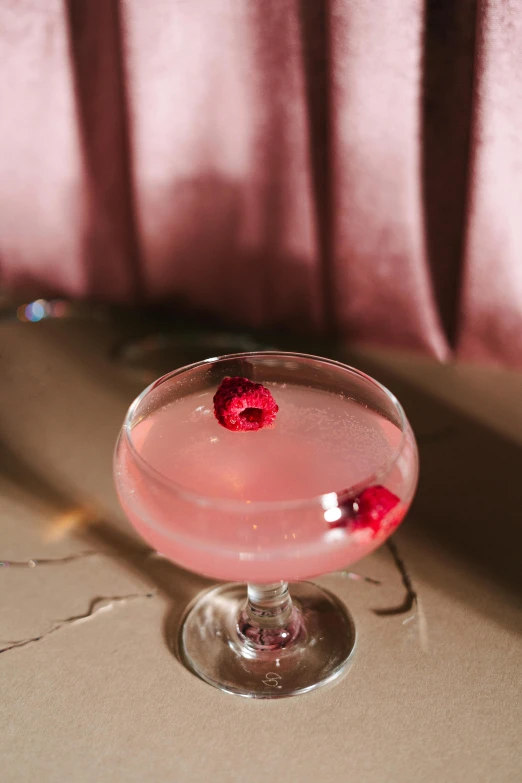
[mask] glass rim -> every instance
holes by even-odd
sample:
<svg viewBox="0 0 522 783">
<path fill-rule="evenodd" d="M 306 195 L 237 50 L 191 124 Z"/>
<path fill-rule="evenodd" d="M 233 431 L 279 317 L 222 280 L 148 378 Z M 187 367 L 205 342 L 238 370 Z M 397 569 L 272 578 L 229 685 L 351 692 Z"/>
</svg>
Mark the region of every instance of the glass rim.
<svg viewBox="0 0 522 783">
<path fill-rule="evenodd" d="M 236 353 L 213 357 L 186 365 L 166 373 L 148 385 L 134 400 L 129 407 L 122 426 L 122 432 L 133 457 L 146 471 L 151 477 L 188 501 L 197 505 L 243 512 L 247 510 L 251 513 L 255 512 L 279 511 L 320 506 L 324 510 L 337 506 L 340 493 L 333 490 L 306 498 L 260 501 L 251 501 L 213 496 L 194 491 L 167 477 L 148 462 L 135 447 L 132 437 L 132 422 L 137 409 L 144 399 L 156 388 L 187 371 L 228 360 L 269 357 L 278 357 L 284 359 L 300 359 L 311 360 L 346 371 L 368 382 L 383 393 L 397 411 L 400 423 L 401 439 L 398 445 L 383 467 L 359 482 L 342 491 L 343 498 L 355 496 L 365 488 L 384 478 L 396 463 L 402 452 L 405 444 L 408 421 L 401 403 L 389 389 L 371 376 L 358 369 L 346 364 L 332 359 L 305 353 L 268 350 Z"/>
</svg>

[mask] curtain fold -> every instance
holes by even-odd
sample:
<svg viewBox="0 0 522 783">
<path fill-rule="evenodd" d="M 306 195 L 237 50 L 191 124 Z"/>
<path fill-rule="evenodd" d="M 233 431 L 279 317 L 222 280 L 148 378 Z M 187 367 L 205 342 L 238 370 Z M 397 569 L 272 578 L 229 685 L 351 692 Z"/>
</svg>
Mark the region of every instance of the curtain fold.
<svg viewBox="0 0 522 783">
<path fill-rule="evenodd" d="M 448 347 L 437 310 L 431 282 L 425 242 L 421 179 L 421 128 L 423 5 L 416 0 L 379 0 L 379 13 L 369 13 L 372 4 L 362 0 L 346 3 L 342 0 L 334 0 L 331 5 L 332 55 L 332 159 L 336 292 L 340 329 L 358 339 L 381 340 L 384 335 L 392 343 L 447 358 Z"/>
<path fill-rule="evenodd" d="M 471 159 L 464 263 L 464 283 L 461 304 L 461 326 L 458 353 L 465 358 L 522 366 L 522 8 L 518 0 L 480 0 L 478 8 L 476 60 L 473 105 Z"/>
<path fill-rule="evenodd" d="M 522 367 L 522 149 L 522 17 L 518 0 L 380 0 L 286 0 L 34 0 L 10 0 L 0 4 L 0 278 L 2 286 L 116 301 L 173 300 L 239 324 L 339 332 L 350 338 L 417 350 L 443 360 L 456 356 Z"/>
</svg>

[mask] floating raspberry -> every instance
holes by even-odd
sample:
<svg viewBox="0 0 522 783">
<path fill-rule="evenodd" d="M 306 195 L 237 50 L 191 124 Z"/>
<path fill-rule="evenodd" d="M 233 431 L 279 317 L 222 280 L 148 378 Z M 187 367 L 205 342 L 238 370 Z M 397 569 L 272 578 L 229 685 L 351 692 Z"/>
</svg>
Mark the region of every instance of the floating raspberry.
<svg viewBox="0 0 522 783">
<path fill-rule="evenodd" d="M 343 515 L 329 526 L 338 527 L 348 528 L 352 531 L 365 530 L 371 531 L 374 537 L 380 530 L 383 522 L 391 511 L 400 503 L 400 499 L 382 485 L 375 485 L 365 489 L 356 497 L 343 500 L 342 493 L 339 494 L 339 506 Z"/>
<path fill-rule="evenodd" d="M 227 429 L 234 431 L 253 431 L 272 425 L 278 411 L 278 406 L 268 389 L 243 377 L 225 377 L 221 383 L 213 399 L 215 416 L 220 424 Z"/>
</svg>

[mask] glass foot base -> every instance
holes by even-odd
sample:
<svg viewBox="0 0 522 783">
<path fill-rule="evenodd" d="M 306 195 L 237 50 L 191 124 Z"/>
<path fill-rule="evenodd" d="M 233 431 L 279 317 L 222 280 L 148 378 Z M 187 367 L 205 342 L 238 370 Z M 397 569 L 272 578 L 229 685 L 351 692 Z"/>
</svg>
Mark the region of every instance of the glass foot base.
<svg viewBox="0 0 522 783">
<path fill-rule="evenodd" d="M 189 610 L 181 629 L 179 651 L 187 666 L 208 683 L 227 692 L 253 698 L 279 698 L 304 693 L 332 681 L 343 672 L 355 647 L 355 632 L 353 620 L 339 600 L 328 592 L 311 583 L 301 582 L 290 585 L 290 594 L 298 616 L 299 630 L 286 645 L 277 650 L 257 649 L 245 642 L 238 629 L 237 622 L 245 606 L 247 594 L 246 585 L 228 584 L 216 587 L 198 597 Z"/>
</svg>

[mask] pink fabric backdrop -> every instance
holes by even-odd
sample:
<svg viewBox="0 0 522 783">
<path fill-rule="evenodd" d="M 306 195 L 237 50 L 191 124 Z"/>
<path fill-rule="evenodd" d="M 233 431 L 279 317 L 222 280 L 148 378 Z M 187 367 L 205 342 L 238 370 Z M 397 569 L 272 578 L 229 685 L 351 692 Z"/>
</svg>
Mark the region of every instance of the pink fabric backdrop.
<svg viewBox="0 0 522 783">
<path fill-rule="evenodd" d="M 339 330 L 355 339 L 398 345 L 444 358 L 454 355 L 522 366 L 522 14 L 519 0 L 156 0 L 5 0 L 0 3 L 0 266 L 2 285 L 121 301 L 171 298 L 245 324 Z"/>
</svg>

